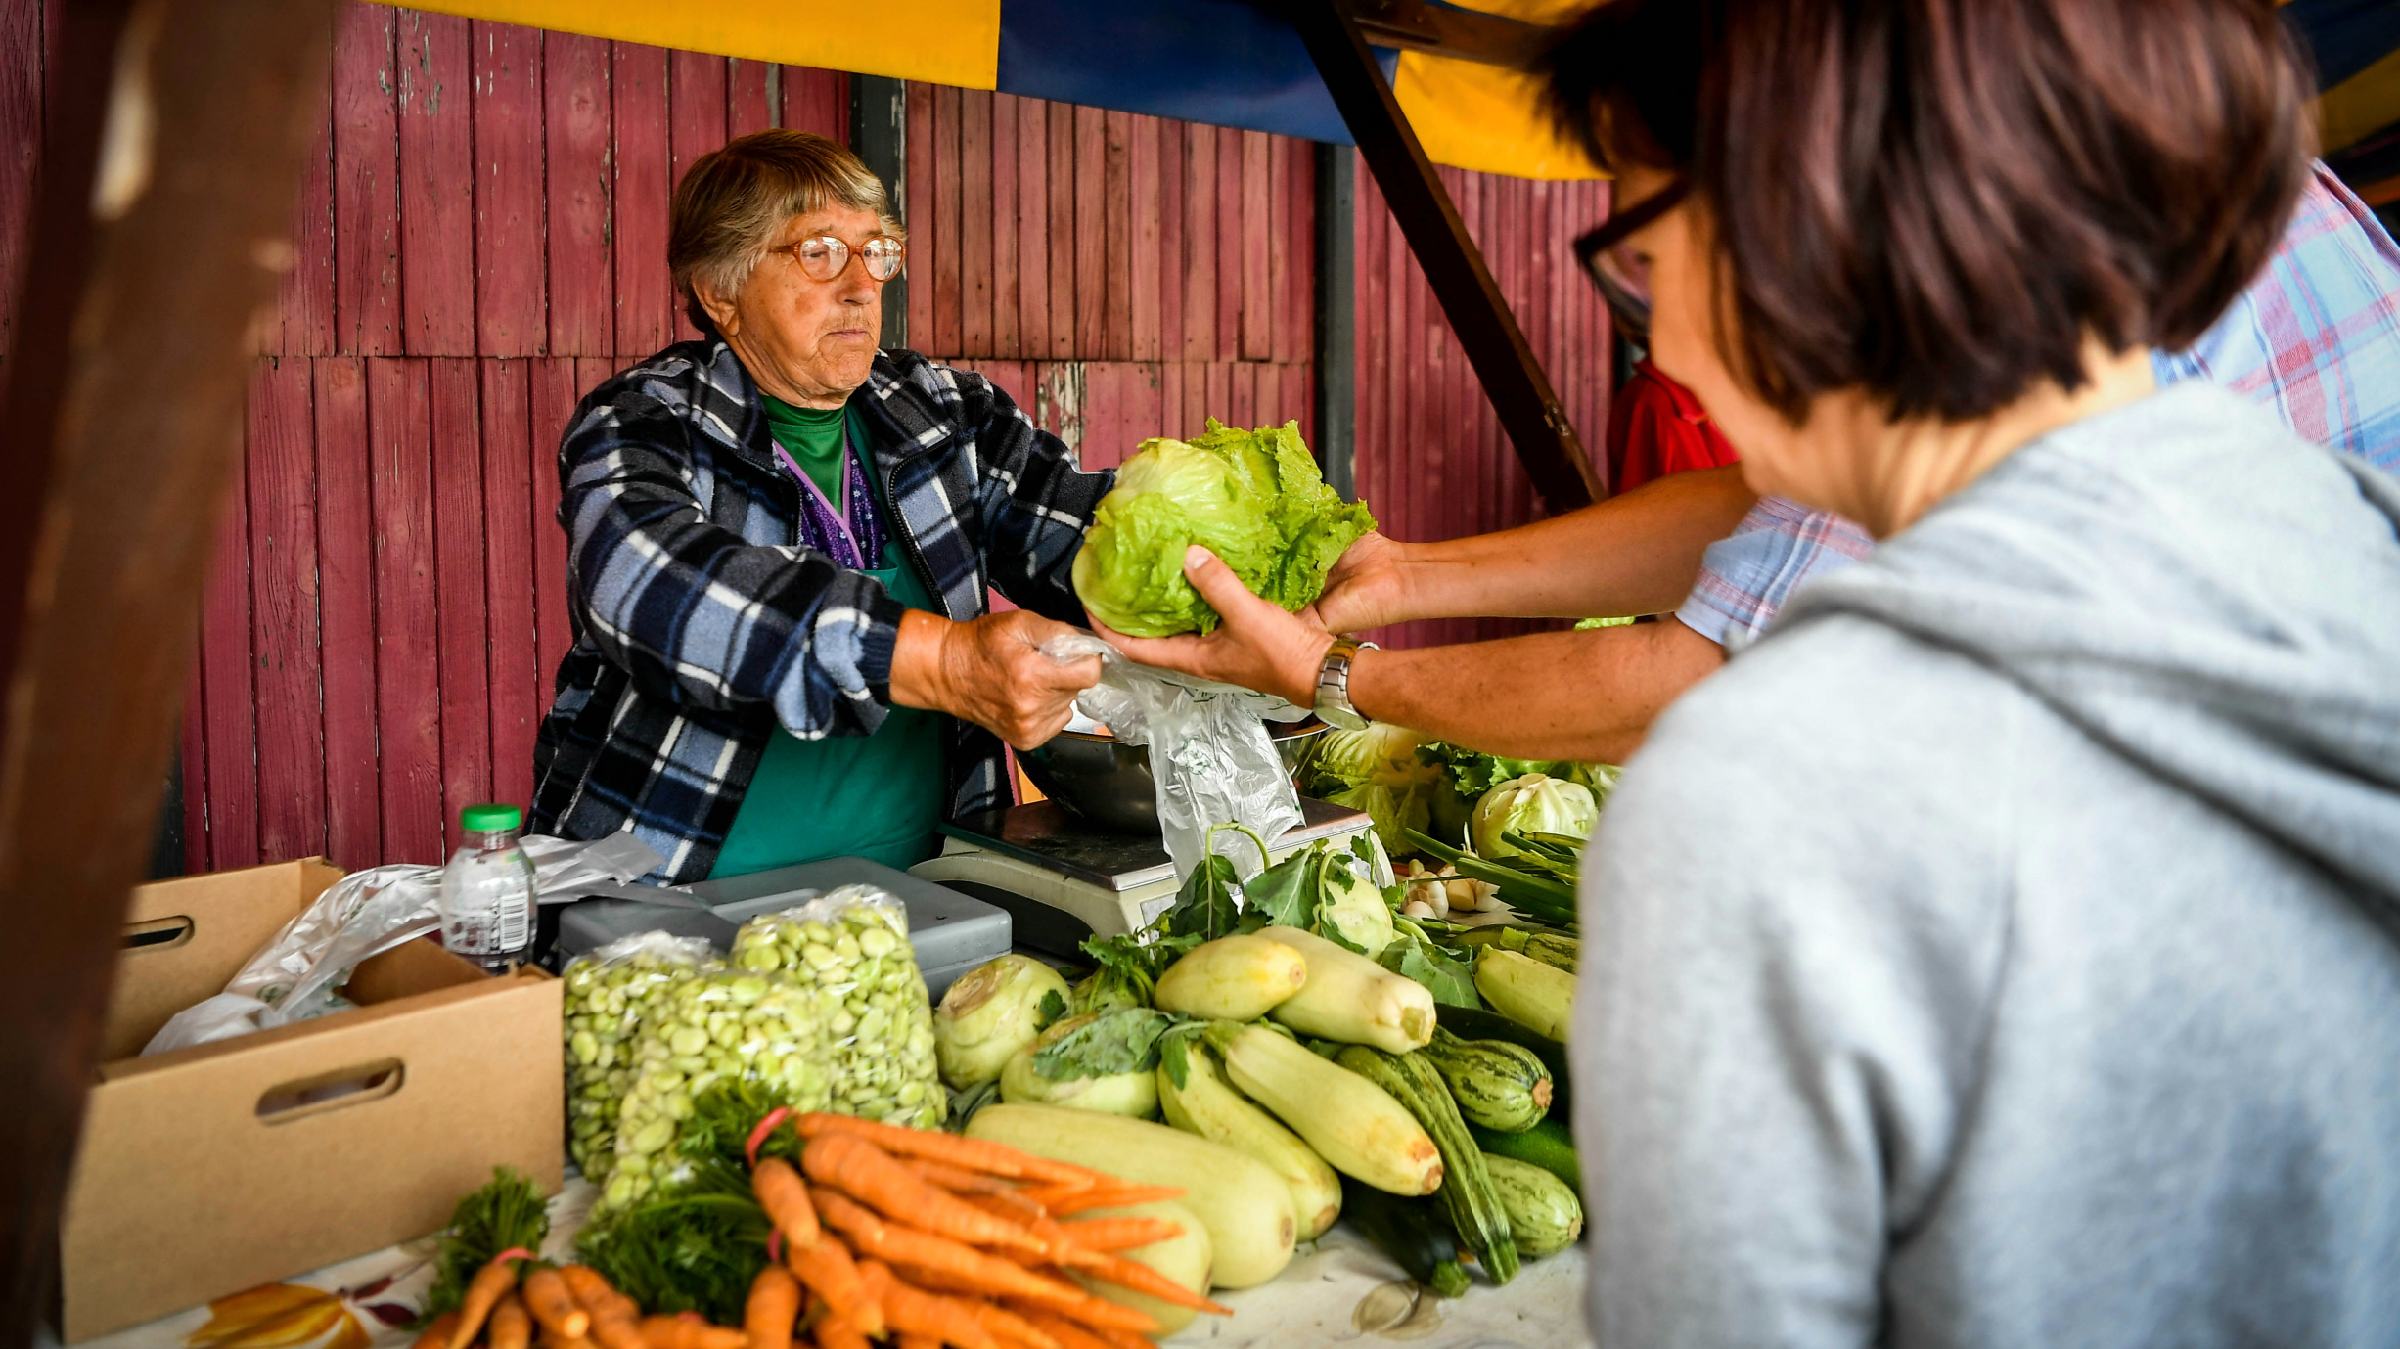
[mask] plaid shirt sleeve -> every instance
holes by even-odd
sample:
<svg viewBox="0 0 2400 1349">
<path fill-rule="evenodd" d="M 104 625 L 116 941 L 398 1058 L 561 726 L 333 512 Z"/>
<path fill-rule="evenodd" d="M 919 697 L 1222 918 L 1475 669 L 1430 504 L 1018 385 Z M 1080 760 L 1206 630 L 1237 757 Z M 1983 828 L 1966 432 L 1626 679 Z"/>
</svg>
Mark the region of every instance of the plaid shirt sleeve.
<svg viewBox="0 0 2400 1349">
<path fill-rule="evenodd" d="M 637 387 L 596 395 L 569 432 L 562 450 L 564 485 L 561 515 L 568 531 L 570 603 L 582 637 L 630 675 L 641 692 L 675 706 L 723 711 L 745 702 L 771 704 L 780 723 L 799 738 L 869 733 L 884 719 L 892 653 L 902 608 L 876 583 L 803 546 L 759 546 L 705 518 L 694 490 L 699 413 Z"/>
<path fill-rule="evenodd" d="M 2161 383 L 2202 377 L 2269 405 L 2303 437 L 2400 472 L 2400 250 L 2376 217 L 2320 162 L 2273 259 L 2222 318 L 2187 352 L 2159 355 L 2155 363 Z"/>
<path fill-rule="evenodd" d="M 1113 484 L 1113 473 L 1080 471 L 1073 453 L 1059 438 L 1037 427 L 1008 394 L 985 378 L 959 375 L 969 419 L 985 455 L 981 480 L 984 560 L 991 584 L 1012 603 L 1054 620 L 1079 625 L 1085 623 L 1083 605 L 1074 592 L 1070 568 L 1100 500 Z"/>
<path fill-rule="evenodd" d="M 1757 502 L 1732 535 L 1708 547 L 1697 584 L 1677 613 L 1678 620 L 1718 645 L 1729 646 L 1759 633 L 1807 578 L 1864 558 L 1873 548 L 1873 540 L 1863 529 L 1832 513 L 1811 510 L 1783 498 L 1767 497 Z"/>
</svg>

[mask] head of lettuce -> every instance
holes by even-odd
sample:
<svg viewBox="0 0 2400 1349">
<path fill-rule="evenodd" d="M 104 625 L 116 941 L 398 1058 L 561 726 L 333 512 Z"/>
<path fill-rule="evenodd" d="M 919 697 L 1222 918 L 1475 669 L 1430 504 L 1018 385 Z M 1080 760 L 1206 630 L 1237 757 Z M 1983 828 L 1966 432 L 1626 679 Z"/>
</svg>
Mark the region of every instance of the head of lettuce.
<svg viewBox="0 0 2400 1349">
<path fill-rule="evenodd" d="M 1127 636 L 1158 637 L 1214 630 L 1219 615 L 1185 580 L 1185 551 L 1195 543 L 1221 558 L 1252 592 L 1296 613 L 1316 600 L 1332 567 L 1349 545 L 1376 527 L 1364 503 L 1346 503 L 1325 483 L 1294 422 L 1251 430 L 1227 427 L 1211 418 L 1203 434 L 1189 441 L 1157 437 L 1143 442 L 1119 470 L 1115 486 L 1100 502 L 1072 571 L 1076 592 L 1094 618 Z"/>
</svg>

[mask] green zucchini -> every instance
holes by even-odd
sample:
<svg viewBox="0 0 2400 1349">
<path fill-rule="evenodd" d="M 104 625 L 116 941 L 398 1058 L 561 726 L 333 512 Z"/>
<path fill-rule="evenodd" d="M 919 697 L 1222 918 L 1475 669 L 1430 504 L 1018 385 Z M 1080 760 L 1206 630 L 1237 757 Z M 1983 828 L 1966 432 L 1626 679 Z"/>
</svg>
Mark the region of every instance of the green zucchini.
<svg viewBox="0 0 2400 1349">
<path fill-rule="evenodd" d="M 1554 1115 L 1531 1128 L 1517 1133 L 1508 1133 L 1470 1126 L 1471 1136 L 1486 1153 L 1511 1158 L 1538 1166 L 1556 1176 L 1575 1192 L 1580 1193 L 1580 1164 L 1569 1129 L 1562 1119 Z"/>
<path fill-rule="evenodd" d="M 1337 1055 L 1336 1062 L 1374 1083 L 1409 1109 L 1441 1152 L 1442 1180 L 1436 1199 L 1462 1240 L 1495 1283 L 1506 1284 L 1517 1274 L 1518 1257 L 1506 1212 L 1490 1183 L 1482 1151 L 1477 1147 L 1437 1071 L 1419 1054 L 1390 1055 L 1362 1046 L 1348 1046 Z"/>
<path fill-rule="evenodd" d="M 1494 1010 L 1538 1032 L 1563 1041 L 1572 1020 L 1572 1000 L 1576 980 L 1572 974 L 1511 951 L 1489 946 L 1478 949 L 1474 961 L 1474 982 L 1476 990 Z"/>
<path fill-rule="evenodd" d="M 1552 1097 L 1548 1112 L 1550 1118 L 1564 1118 L 1571 1115 L 1570 1084 L 1568 1064 L 1564 1046 L 1558 1041 L 1522 1026 L 1495 1012 L 1444 1004 L 1437 1008 L 1439 1026 L 1462 1039 L 1473 1041 L 1502 1041 L 1520 1046 L 1534 1053 L 1548 1070 L 1552 1079 Z"/>
<path fill-rule="evenodd" d="M 1430 1199 L 1400 1197 L 1344 1177 L 1341 1204 L 1343 1217 L 1380 1249 L 1393 1258 L 1407 1275 L 1440 1297 L 1459 1297 L 1469 1288 L 1469 1275 L 1459 1259 L 1456 1239 Z"/>
<path fill-rule="evenodd" d="M 1553 1254 L 1573 1244 L 1583 1231 L 1583 1212 L 1576 1194 L 1558 1177 L 1535 1164 L 1496 1154 L 1486 1154 L 1485 1161 L 1488 1176 L 1510 1220 L 1512 1232 L 1522 1257 L 1537 1258 Z"/>
<path fill-rule="evenodd" d="M 1494 946 L 1521 954 L 1559 969 L 1574 972 L 1579 953 L 1579 941 L 1576 937 L 1553 931 L 1509 925 L 1492 925 L 1469 929 L 1457 935 L 1458 944 L 1468 947 Z"/>
<path fill-rule="evenodd" d="M 1539 1122 L 1550 1108 L 1553 1092 L 1551 1072 L 1534 1052 L 1504 1040 L 1468 1041 L 1439 1028 L 1424 1053 L 1449 1089 L 1462 1115 L 1472 1123 L 1507 1132 L 1520 1131 Z"/>
</svg>

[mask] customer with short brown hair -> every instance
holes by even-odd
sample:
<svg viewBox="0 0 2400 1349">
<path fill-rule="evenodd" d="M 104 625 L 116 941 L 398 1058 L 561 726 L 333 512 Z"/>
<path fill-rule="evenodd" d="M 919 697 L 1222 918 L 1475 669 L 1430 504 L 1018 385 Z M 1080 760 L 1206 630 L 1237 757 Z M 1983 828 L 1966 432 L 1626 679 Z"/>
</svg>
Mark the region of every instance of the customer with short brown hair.
<svg viewBox="0 0 2400 1349">
<path fill-rule="evenodd" d="M 2384 1344 L 2400 1308 L 2400 684 L 2400 482 L 2296 437 L 2270 414 L 2205 383 L 2156 390 L 2147 348 L 2189 343 L 2265 259 L 2307 170 L 2303 79 L 2266 0 L 1617 0 L 1594 13 L 1557 60 L 1561 101 L 1619 177 L 1621 209 L 1595 260 L 1648 265 L 1656 356 L 1725 426 L 1752 486 L 1860 521 L 1884 541 L 1869 558 L 1804 590 L 1763 638 L 1668 711 L 1629 767 L 1591 846 L 1572 1054 L 1592 1248 L 1589 1318 L 1604 1345 Z"/>
</svg>

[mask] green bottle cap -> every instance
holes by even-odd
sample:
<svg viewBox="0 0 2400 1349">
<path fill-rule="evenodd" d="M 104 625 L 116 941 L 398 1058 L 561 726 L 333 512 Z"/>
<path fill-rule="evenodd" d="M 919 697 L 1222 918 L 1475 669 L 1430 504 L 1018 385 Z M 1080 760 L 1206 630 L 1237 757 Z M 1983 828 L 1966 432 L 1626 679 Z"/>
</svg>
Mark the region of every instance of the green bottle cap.
<svg viewBox="0 0 2400 1349">
<path fill-rule="evenodd" d="M 466 807 L 461 813 L 461 825 L 465 831 L 473 833 L 486 833 L 521 830 L 523 819 L 521 809 L 514 805 L 499 803 L 485 803 Z"/>
</svg>

